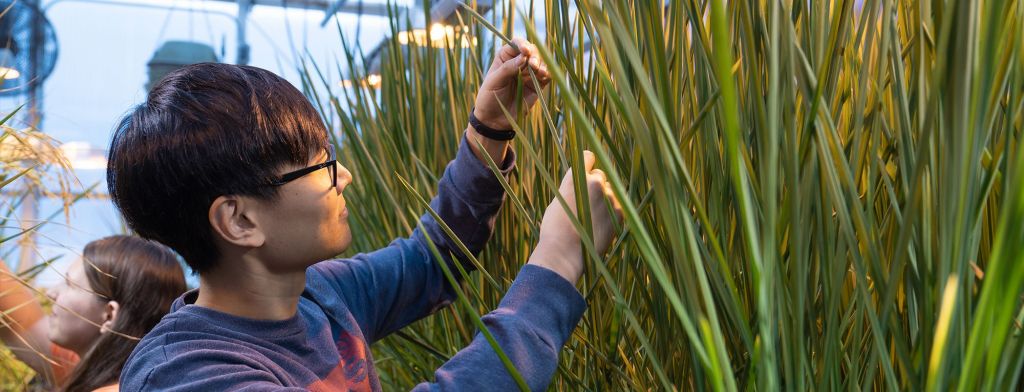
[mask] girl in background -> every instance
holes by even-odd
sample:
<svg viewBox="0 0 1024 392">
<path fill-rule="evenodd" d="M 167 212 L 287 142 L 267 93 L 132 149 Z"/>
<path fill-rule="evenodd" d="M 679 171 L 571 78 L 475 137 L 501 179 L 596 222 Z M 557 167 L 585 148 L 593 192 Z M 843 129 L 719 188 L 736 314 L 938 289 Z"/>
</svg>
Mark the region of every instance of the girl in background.
<svg viewBox="0 0 1024 392">
<path fill-rule="evenodd" d="M 186 290 L 184 275 L 175 253 L 158 243 L 131 236 L 116 235 L 91 242 L 84 248 L 82 258 L 71 265 L 63 281 L 47 293 L 53 301 L 51 316 L 44 315 L 37 297 L 0 263 L 0 337 L 18 358 L 37 372 L 42 380 L 65 391 L 117 391 L 118 379 L 125 362 L 140 339 L 167 313 L 172 302 Z"/>
</svg>

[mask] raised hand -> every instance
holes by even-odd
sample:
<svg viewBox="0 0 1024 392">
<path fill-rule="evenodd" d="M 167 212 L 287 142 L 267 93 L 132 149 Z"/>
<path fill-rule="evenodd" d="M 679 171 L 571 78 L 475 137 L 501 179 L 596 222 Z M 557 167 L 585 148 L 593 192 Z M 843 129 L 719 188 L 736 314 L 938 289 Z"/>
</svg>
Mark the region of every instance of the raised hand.
<svg viewBox="0 0 1024 392">
<path fill-rule="evenodd" d="M 519 52 L 510 45 L 503 46 L 497 53 L 477 94 L 474 114 L 484 125 L 496 129 L 511 129 L 511 125 L 502 110 L 502 106 L 514 117 L 522 110 L 528 110 L 537 101 L 539 92 L 534 82 L 534 75 L 541 90 L 550 83 L 550 77 L 546 66 L 540 58 L 536 46 L 522 38 L 516 38 L 511 41 L 518 46 Z M 516 100 L 517 87 L 521 87 L 522 101 Z"/>
</svg>

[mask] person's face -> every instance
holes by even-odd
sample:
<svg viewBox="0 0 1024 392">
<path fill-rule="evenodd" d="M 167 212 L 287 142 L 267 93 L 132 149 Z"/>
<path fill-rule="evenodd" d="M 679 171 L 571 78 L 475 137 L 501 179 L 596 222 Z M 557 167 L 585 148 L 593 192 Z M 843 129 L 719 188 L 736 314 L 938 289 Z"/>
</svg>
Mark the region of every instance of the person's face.
<svg viewBox="0 0 1024 392">
<path fill-rule="evenodd" d="M 53 299 L 52 314 L 49 320 L 49 337 L 51 341 L 61 346 L 81 354 L 88 350 L 101 334 L 100 326 L 106 321 L 105 307 L 108 302 L 92 291 L 85 274 L 83 261 L 79 259 L 71 265 L 66 275 L 65 281 L 50 289 L 48 294 Z"/>
<path fill-rule="evenodd" d="M 348 222 L 348 208 L 342 192 L 352 181 L 352 174 L 338 162 L 336 174 L 336 186 L 332 187 L 332 170 L 325 168 L 310 173 L 280 186 L 278 199 L 264 204 L 265 211 L 262 225 L 266 234 L 265 250 L 278 266 L 289 269 L 296 267 L 304 268 L 311 263 L 331 258 L 347 249 L 351 242 L 352 236 Z M 310 166 L 325 162 L 330 159 L 327 153 L 321 153 L 306 166 Z M 283 173 L 303 168 L 301 167 L 290 167 L 282 170 Z"/>
</svg>

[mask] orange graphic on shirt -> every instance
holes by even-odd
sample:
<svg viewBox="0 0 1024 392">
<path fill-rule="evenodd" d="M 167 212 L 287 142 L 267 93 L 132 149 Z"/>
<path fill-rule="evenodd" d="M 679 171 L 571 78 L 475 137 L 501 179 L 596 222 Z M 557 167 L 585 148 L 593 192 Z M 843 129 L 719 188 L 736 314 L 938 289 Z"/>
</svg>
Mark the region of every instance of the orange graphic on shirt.
<svg viewBox="0 0 1024 392">
<path fill-rule="evenodd" d="M 351 391 L 372 391 L 368 369 L 367 348 L 364 342 L 348 333 L 343 331 L 337 343 L 337 347 L 340 358 L 338 365 L 324 378 L 309 385 L 308 390 L 318 392 Z"/>
</svg>

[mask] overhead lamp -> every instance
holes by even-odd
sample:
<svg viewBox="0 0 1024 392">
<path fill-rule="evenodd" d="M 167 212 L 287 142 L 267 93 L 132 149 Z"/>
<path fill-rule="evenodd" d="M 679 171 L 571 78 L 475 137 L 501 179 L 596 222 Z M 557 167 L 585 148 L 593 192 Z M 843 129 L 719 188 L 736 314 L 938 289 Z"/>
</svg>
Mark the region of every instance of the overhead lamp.
<svg viewBox="0 0 1024 392">
<path fill-rule="evenodd" d="M 15 55 L 10 48 L 0 48 L 0 78 L 9 80 L 18 78 L 22 75 L 18 70 L 9 65 L 14 63 Z"/>
<path fill-rule="evenodd" d="M 107 168 L 107 164 L 106 151 L 101 148 L 93 146 L 86 142 L 75 141 L 64 143 L 60 147 L 61 151 L 74 170 L 102 170 Z"/>
<path fill-rule="evenodd" d="M 426 47 L 443 48 L 447 46 L 454 47 L 458 46 L 466 48 L 476 45 L 477 41 L 475 37 L 471 37 L 467 34 L 462 34 L 455 26 L 438 23 L 434 23 L 427 29 L 416 29 L 400 32 L 396 38 L 401 45 L 408 45 L 414 42 L 417 46 Z M 458 45 L 455 44 L 457 39 L 459 40 Z"/>
<path fill-rule="evenodd" d="M 382 79 L 381 75 L 377 74 L 370 74 L 366 79 L 368 85 L 373 88 L 379 88 L 381 84 L 382 80 Z"/>
<path fill-rule="evenodd" d="M 206 62 L 220 62 L 215 50 L 211 46 L 202 43 L 186 41 L 166 41 L 156 51 L 151 59 L 147 64 L 149 78 L 144 87 L 148 90 L 158 82 L 167 74 L 179 68 L 192 64 Z"/>
<path fill-rule="evenodd" d="M 379 74 L 369 74 L 366 78 L 359 80 L 344 80 L 339 83 L 342 87 L 351 88 L 357 86 L 366 88 L 370 88 L 377 89 L 381 87 L 382 80 L 382 76 Z"/>
</svg>

